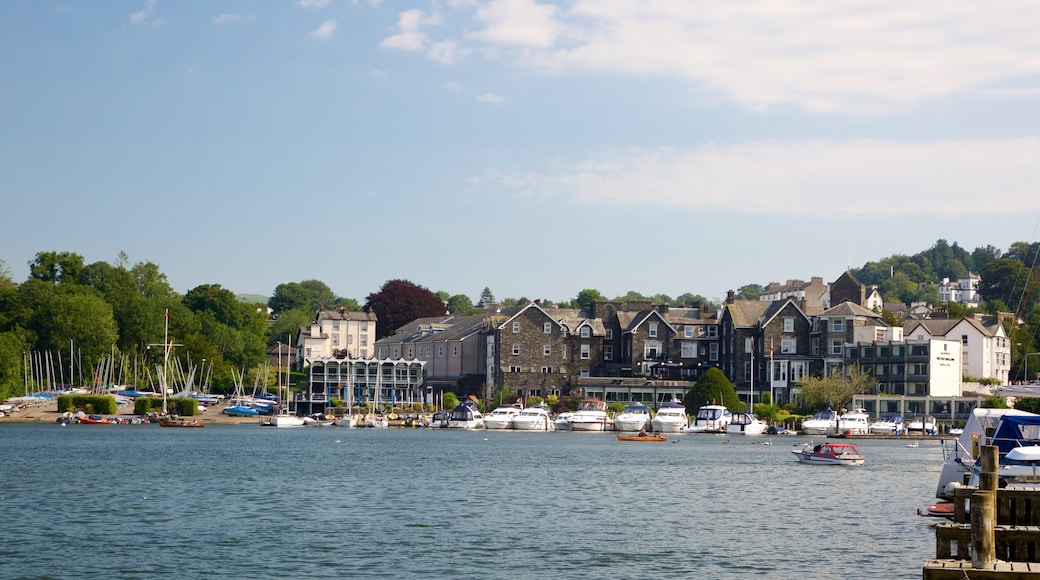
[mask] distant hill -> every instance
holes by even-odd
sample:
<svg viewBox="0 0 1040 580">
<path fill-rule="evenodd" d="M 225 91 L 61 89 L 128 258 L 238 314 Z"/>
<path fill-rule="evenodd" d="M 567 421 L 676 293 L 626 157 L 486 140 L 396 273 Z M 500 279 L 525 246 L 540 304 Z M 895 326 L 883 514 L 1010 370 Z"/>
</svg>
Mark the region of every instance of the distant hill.
<svg viewBox="0 0 1040 580">
<path fill-rule="evenodd" d="M 236 294 L 236 298 L 241 301 L 249 303 L 260 304 L 267 305 L 269 297 L 257 294 Z"/>
</svg>

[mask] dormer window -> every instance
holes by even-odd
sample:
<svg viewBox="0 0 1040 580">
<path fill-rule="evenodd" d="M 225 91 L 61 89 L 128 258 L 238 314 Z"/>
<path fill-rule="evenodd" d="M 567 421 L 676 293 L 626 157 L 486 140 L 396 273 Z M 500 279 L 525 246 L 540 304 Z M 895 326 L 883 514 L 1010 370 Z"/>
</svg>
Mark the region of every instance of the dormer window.
<svg viewBox="0 0 1040 580">
<path fill-rule="evenodd" d="M 580 334 L 581 338 L 589 338 L 591 335 L 591 331 L 589 327 L 587 326 L 583 326 L 580 331 Z"/>
</svg>

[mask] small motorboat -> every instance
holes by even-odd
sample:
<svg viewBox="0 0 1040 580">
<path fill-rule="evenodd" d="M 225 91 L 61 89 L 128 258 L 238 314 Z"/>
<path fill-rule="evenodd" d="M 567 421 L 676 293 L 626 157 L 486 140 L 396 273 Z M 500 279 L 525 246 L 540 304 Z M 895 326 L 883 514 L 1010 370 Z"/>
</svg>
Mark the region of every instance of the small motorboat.
<svg viewBox="0 0 1040 580">
<path fill-rule="evenodd" d="M 617 435 L 617 440 L 622 441 L 656 442 L 662 442 L 667 441 L 667 436 L 660 434 L 641 434 L 639 435 Z"/>
<path fill-rule="evenodd" d="M 189 428 L 203 428 L 205 425 L 200 422 L 195 418 L 189 421 L 189 420 L 183 417 L 178 418 L 167 416 L 160 419 L 159 423 L 160 427 Z"/>
<path fill-rule="evenodd" d="M 918 509 L 918 515 L 922 516 L 951 518 L 954 516 L 955 506 L 954 502 L 950 501 L 940 501 L 930 505 L 924 509 Z"/>
<path fill-rule="evenodd" d="M 865 464 L 865 459 L 858 449 L 856 445 L 847 443 L 835 443 L 829 442 L 815 445 L 810 442 L 803 445 L 800 449 L 792 450 L 800 462 L 810 464 L 833 465 L 861 465 Z"/>
</svg>

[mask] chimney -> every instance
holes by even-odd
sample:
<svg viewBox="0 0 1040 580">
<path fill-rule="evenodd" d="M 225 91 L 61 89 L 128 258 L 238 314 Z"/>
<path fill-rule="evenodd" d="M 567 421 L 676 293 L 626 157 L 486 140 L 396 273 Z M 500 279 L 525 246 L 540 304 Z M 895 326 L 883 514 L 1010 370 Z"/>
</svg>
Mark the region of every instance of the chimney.
<svg viewBox="0 0 1040 580">
<path fill-rule="evenodd" d="M 735 301 L 735 292 L 732 290 L 728 290 L 726 300 L 726 304 L 733 304 Z"/>
</svg>

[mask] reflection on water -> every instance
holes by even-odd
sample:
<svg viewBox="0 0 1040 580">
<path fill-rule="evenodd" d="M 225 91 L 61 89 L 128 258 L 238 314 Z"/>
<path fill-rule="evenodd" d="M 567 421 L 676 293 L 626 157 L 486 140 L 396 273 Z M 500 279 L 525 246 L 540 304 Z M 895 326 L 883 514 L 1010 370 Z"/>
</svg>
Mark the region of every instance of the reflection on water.
<svg viewBox="0 0 1040 580">
<path fill-rule="evenodd" d="M 203 430 L 164 430 L 154 426 L 0 424 L 5 453 L 0 474 L 0 504 L 6 540 L 0 546 L 5 577 L 253 575 L 303 577 L 603 578 L 762 577 L 846 578 L 866 575 L 888 578 L 919 578 L 924 560 L 934 557 L 934 521 L 914 515 L 917 508 L 930 503 L 942 462 L 938 442 L 907 449 L 899 441 L 860 441 L 868 463 L 861 467 L 800 465 L 789 451 L 804 438 L 772 437 L 773 445 L 752 444 L 767 438 L 708 435 L 674 435 L 663 444 L 627 444 L 603 433 L 463 432 L 440 430 L 350 430 L 335 428 L 267 429 L 254 426 L 209 426 Z"/>
</svg>

